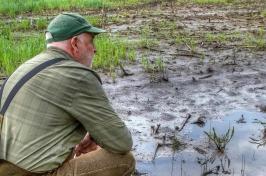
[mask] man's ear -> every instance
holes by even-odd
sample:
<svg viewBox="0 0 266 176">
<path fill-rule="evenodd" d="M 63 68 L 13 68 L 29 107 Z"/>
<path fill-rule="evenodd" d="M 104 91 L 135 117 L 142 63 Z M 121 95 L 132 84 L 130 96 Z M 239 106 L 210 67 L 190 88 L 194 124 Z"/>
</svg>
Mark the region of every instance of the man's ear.
<svg viewBox="0 0 266 176">
<path fill-rule="evenodd" d="M 75 54 L 77 54 L 78 50 L 78 45 L 77 47 L 78 39 L 75 35 L 75 37 L 72 37 L 70 41 L 71 47 L 72 52 Z"/>
</svg>

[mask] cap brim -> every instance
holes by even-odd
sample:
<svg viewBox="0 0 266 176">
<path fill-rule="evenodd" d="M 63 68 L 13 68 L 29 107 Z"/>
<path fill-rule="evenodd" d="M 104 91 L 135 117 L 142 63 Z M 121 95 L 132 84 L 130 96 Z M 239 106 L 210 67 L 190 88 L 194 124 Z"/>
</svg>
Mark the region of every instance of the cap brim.
<svg viewBox="0 0 266 176">
<path fill-rule="evenodd" d="M 86 32 L 93 33 L 94 34 L 98 34 L 106 32 L 107 31 L 96 27 L 94 27 L 92 25 L 92 27 L 86 30 Z"/>
</svg>

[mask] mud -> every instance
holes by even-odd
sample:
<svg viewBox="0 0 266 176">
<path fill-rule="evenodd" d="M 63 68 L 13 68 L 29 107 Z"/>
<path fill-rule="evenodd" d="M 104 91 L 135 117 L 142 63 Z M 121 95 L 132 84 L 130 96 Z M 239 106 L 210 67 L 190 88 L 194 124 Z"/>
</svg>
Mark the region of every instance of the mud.
<svg viewBox="0 0 266 176">
<path fill-rule="evenodd" d="M 249 143 L 250 137 L 261 138 L 262 124 L 253 124 L 254 118 L 266 121 L 266 114 L 257 112 L 266 110 L 266 54 L 265 47 L 259 49 L 246 43 L 242 43 L 238 39 L 222 42 L 216 41 L 207 43 L 203 36 L 208 32 L 229 35 L 249 33 L 254 34 L 258 33 L 259 28 L 264 31 L 263 37 L 266 41 L 266 18 L 259 14 L 266 6 L 265 1 L 256 1 L 232 6 L 210 5 L 201 6 L 193 5 L 172 4 L 172 2 L 154 3 L 133 10 L 129 8 L 118 12 L 108 12 L 107 16 L 121 15 L 121 24 L 106 25 L 106 29 L 112 32 L 112 35 L 118 35 L 133 41 L 141 40 L 145 26 L 149 27 L 146 37 L 157 40 L 159 44 L 148 47 L 137 48 L 137 61 L 133 63 L 123 63 L 125 69 L 135 74 L 129 76 L 117 76 L 114 80 L 105 73 L 100 73 L 104 83 L 104 87 L 114 108 L 130 129 L 134 140 L 133 152 L 136 158 L 138 175 L 162 176 L 167 175 L 200 175 L 212 169 L 219 175 L 263 175 L 265 171 L 263 164 L 265 160 L 265 149 L 263 145 L 257 149 L 257 145 Z M 222 133 L 230 125 L 234 125 L 236 132 L 224 155 L 212 154 L 216 152 L 207 141 L 204 131 L 209 131 L 210 125 Z M 152 61 L 159 57 L 165 62 L 164 72 L 146 73 L 141 62 L 141 56 L 146 56 Z M 188 43 L 179 45 L 175 43 L 175 36 L 185 34 L 196 41 L 194 49 Z M 236 123 L 243 114 L 247 123 Z M 214 161 L 208 160 L 211 155 L 216 156 Z M 174 138 L 180 142 L 176 147 Z M 121 75 L 121 70 L 117 69 L 117 75 Z M 215 170 L 219 166 L 219 171 Z"/>
<path fill-rule="evenodd" d="M 227 119 L 232 120 L 231 125 L 235 124 L 235 118 L 240 118 L 239 114 L 230 115 L 231 111 L 242 110 L 249 116 L 253 116 L 248 113 L 254 111 L 254 115 L 265 118 L 265 114 L 255 114 L 263 109 L 266 100 L 265 67 L 266 53 L 265 49 L 259 50 L 247 47 L 237 41 L 231 41 L 224 44 L 206 44 L 202 39 L 202 34 L 209 31 L 224 32 L 255 32 L 260 28 L 265 29 L 266 23 L 265 18 L 257 15 L 265 3 L 261 2 L 261 6 L 256 5 L 245 7 L 197 6 L 191 6 L 170 8 L 170 5 L 153 7 L 152 12 L 150 9 L 132 13 L 128 23 L 119 26 L 111 25 L 110 30 L 116 33 L 127 34 L 127 38 L 136 39 L 144 25 L 154 26 L 154 22 L 165 20 L 173 21 L 175 25 L 174 30 L 182 29 L 197 39 L 196 52 L 191 53 L 189 47 L 173 44 L 173 38 L 161 38 L 159 45 L 151 48 L 138 50 L 138 61 L 132 65 L 125 64 L 125 69 L 135 74 L 132 76 L 115 78 L 115 82 L 103 74 L 104 87 L 115 109 L 130 128 L 134 141 L 133 151 L 138 162 L 137 167 L 139 174 L 150 175 L 198 175 L 203 174 L 203 167 L 194 161 L 196 157 L 204 157 L 193 148 L 206 144 L 201 138 L 208 127 L 195 129 L 195 124 L 190 124 L 201 118 L 204 123 L 210 124 L 212 120 L 220 119 L 226 122 L 214 125 L 219 129 L 229 124 Z M 253 135 L 260 132 L 262 126 L 255 126 L 246 123 L 235 125 L 237 138 L 228 146 L 231 163 L 230 173 L 220 169 L 218 175 L 242 175 L 241 155 L 246 151 L 238 150 L 240 145 L 252 148 L 254 156 L 250 153 L 245 156 L 246 168 L 245 174 L 263 175 L 263 146 L 257 151 L 255 145 L 248 145 L 246 134 Z M 151 61 L 160 56 L 166 64 L 166 73 L 146 73 L 140 63 L 141 55 L 147 55 Z M 174 136 L 184 144 L 184 150 L 173 152 L 172 148 Z M 222 160 L 228 163 L 228 158 L 221 158 L 209 165 L 208 169 L 215 167 Z M 163 79 L 162 74 L 166 74 L 168 79 Z M 211 153 L 212 149 L 206 149 L 206 153 Z M 151 36 L 156 36 L 156 32 L 152 31 Z M 188 115 L 192 115 L 190 119 L 186 122 Z M 158 33 L 162 33 L 164 29 L 159 29 Z M 204 59 L 200 59 L 202 53 L 204 53 Z M 158 145 L 166 144 L 158 149 Z M 180 130 L 184 123 L 184 128 Z M 243 132 L 243 137 L 239 134 Z"/>
</svg>

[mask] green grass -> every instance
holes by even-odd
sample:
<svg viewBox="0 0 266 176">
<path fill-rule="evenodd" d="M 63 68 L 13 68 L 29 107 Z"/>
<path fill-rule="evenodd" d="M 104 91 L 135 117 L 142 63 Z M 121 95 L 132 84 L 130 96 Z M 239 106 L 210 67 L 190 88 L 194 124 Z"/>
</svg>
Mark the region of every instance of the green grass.
<svg viewBox="0 0 266 176">
<path fill-rule="evenodd" d="M 225 5 L 235 3 L 240 1 L 238 0 L 177 0 L 177 3 L 182 5 L 183 3 L 183 5 L 186 4 L 192 4 L 207 5 Z"/>
<path fill-rule="evenodd" d="M 145 48 L 149 49 L 153 47 L 158 45 L 159 43 L 159 41 L 155 39 L 151 39 L 146 37 L 142 37 L 139 42 L 139 44 L 138 44 L 140 48 Z"/>
<path fill-rule="evenodd" d="M 141 60 L 142 67 L 143 67 L 145 72 L 150 73 L 163 72 L 165 68 L 165 64 L 163 60 L 161 59 L 163 58 L 158 58 L 154 60 L 156 61 L 152 61 L 148 59 L 149 58 L 143 56 Z"/>
<path fill-rule="evenodd" d="M 266 39 L 265 41 L 266 34 L 265 30 L 263 28 L 259 28 L 257 31 L 251 32 L 245 32 L 239 33 L 241 32 L 223 33 L 211 33 L 209 32 L 204 34 L 203 41 L 204 42 L 208 44 L 218 43 L 224 45 L 229 45 L 233 43 L 233 45 L 238 46 L 236 47 L 251 48 L 257 50 L 262 50 L 266 49 Z"/>
<path fill-rule="evenodd" d="M 182 146 L 183 148 L 185 144 L 183 143 L 179 140 L 178 140 L 176 136 L 174 136 L 172 140 L 172 150 L 174 151 L 178 151 L 182 149 Z"/>
<path fill-rule="evenodd" d="M 230 127 L 227 131 L 226 134 L 218 135 L 215 130 L 216 129 L 212 128 L 212 131 L 208 132 L 204 131 L 204 132 L 208 137 L 215 145 L 217 150 L 222 153 L 224 153 L 226 146 L 231 140 L 234 134 L 234 127 L 231 129 Z"/>
<path fill-rule="evenodd" d="M 39 13 L 46 10 L 58 10 L 63 11 L 61 10 L 82 9 L 90 9 L 106 7 L 107 8 L 113 8 L 118 7 L 129 6 L 144 3 L 151 1 L 152 0 L 55 0 L 7 0 L 9 1 L 4 0 L 0 0 L 0 14 L 5 15 L 14 16 L 23 13 L 28 12 Z"/>
<path fill-rule="evenodd" d="M 7 30 L 5 35 L 1 35 L 0 40 L 0 69 L 1 67 L 0 73 L 4 73 L 5 75 L 9 75 L 22 63 L 36 55 L 45 49 L 45 42 L 44 35 L 42 34 L 26 36 L 25 37 L 21 36 L 18 38 L 14 37 L 13 33 Z M 106 35 L 100 35 L 96 37 L 95 42 L 97 48 L 97 52 L 94 59 L 93 66 L 94 69 L 103 69 L 108 71 L 113 72 L 116 67 L 123 61 L 127 61 L 134 62 L 136 57 L 136 52 L 129 42 L 125 40 L 121 39 L 117 37 L 113 37 Z"/>
<path fill-rule="evenodd" d="M 43 35 L 39 35 L 37 36 L 33 36 L 29 37 L 26 39 L 16 39 L 11 36 L 9 37 L 11 38 L 6 38 L 5 36 L 1 36 L 0 39 L 0 66 L 1 70 L 0 72 L 2 72 L 7 75 L 10 75 L 19 65 L 35 55 L 40 52 L 45 48 L 45 42 L 44 37 Z"/>
<path fill-rule="evenodd" d="M 260 28 L 257 32 L 253 33 L 248 33 L 243 41 L 243 45 L 247 47 L 254 48 L 258 50 L 265 50 L 266 48 L 266 42 L 265 37 L 266 39 L 266 33 L 264 29 L 262 28 Z"/>
<path fill-rule="evenodd" d="M 102 24 L 102 19 L 98 16 L 92 15 L 90 16 L 85 16 L 86 20 L 91 24 L 95 26 L 101 26 Z"/>
<path fill-rule="evenodd" d="M 46 29 L 46 28 L 48 24 L 49 20 L 45 18 L 40 18 L 38 19 L 15 19 L 5 23 L 3 22 L 2 26 L 1 24 L 0 32 L 4 30 L 10 30 L 11 32 L 22 31 L 40 30 Z"/>
<path fill-rule="evenodd" d="M 52 19 L 52 18 L 49 19 L 45 17 L 41 17 L 39 18 L 25 18 L 21 19 L 15 18 L 8 21 L 0 21 L 0 33 L 5 30 L 9 30 L 12 32 L 23 31 L 36 31 L 45 30 Z M 117 15 L 111 16 L 105 19 L 102 18 L 101 15 L 91 15 L 87 16 L 83 16 L 94 26 L 99 26 L 97 27 L 105 26 L 104 22 L 108 24 L 109 25 L 115 23 L 117 24 L 123 22 L 124 19 Z"/>
<path fill-rule="evenodd" d="M 225 44 L 229 42 L 232 42 L 242 40 L 242 36 L 239 32 L 227 33 L 219 32 L 221 33 L 211 33 L 209 32 L 205 34 L 205 37 L 204 37 L 207 42 L 211 43 L 216 42 L 221 44 Z"/>
<path fill-rule="evenodd" d="M 228 39 L 231 39 L 223 33 L 216 34 L 208 33 L 206 35 L 206 40 L 209 42 L 213 42 L 224 43 L 228 41 Z"/>
<path fill-rule="evenodd" d="M 102 34 L 96 38 L 95 44 L 97 49 L 97 52 L 94 59 L 93 64 L 93 68 L 99 68 L 107 70 L 111 72 L 124 61 L 135 61 L 136 57 L 136 53 L 133 46 L 131 43 L 124 39 L 117 37 L 113 37 L 106 35 Z"/>
<path fill-rule="evenodd" d="M 262 10 L 264 11 L 261 11 L 261 15 L 262 17 L 266 17 L 266 10 Z"/>
<path fill-rule="evenodd" d="M 36 23 L 35 28 L 38 30 L 46 29 L 46 28 L 48 25 L 48 20 L 43 18 L 39 18 L 41 19 L 36 20 Z"/>
<path fill-rule="evenodd" d="M 141 48 L 146 48 L 148 49 L 154 46 L 157 46 L 159 43 L 159 41 L 151 36 L 152 32 L 152 28 L 148 25 L 146 25 L 141 29 L 140 34 L 140 39 L 138 43 L 135 45 L 137 45 Z"/>
<path fill-rule="evenodd" d="M 198 42 L 194 37 L 184 33 L 185 34 L 178 34 L 175 39 L 175 43 L 178 45 L 186 45 L 187 47 L 192 53 L 196 51 L 196 49 Z"/>
<path fill-rule="evenodd" d="M 194 0 L 192 1 L 198 4 L 225 4 L 234 2 L 234 0 Z"/>
</svg>

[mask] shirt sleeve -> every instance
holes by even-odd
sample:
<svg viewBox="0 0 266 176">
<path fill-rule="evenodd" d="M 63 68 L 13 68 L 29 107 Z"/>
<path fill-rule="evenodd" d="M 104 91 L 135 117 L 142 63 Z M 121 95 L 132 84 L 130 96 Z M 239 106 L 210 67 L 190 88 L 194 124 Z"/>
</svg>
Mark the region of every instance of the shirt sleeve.
<svg viewBox="0 0 266 176">
<path fill-rule="evenodd" d="M 132 146 L 132 138 L 130 132 L 123 121 L 119 118 L 117 114 L 111 106 L 109 101 L 101 85 L 96 76 L 89 72 L 85 77 L 81 79 L 78 85 L 78 90 L 75 94 L 72 104 L 72 114 L 84 127 L 90 134 L 99 146 L 100 146 L 108 151 L 115 153 L 125 153 L 131 150 Z"/>
</svg>

